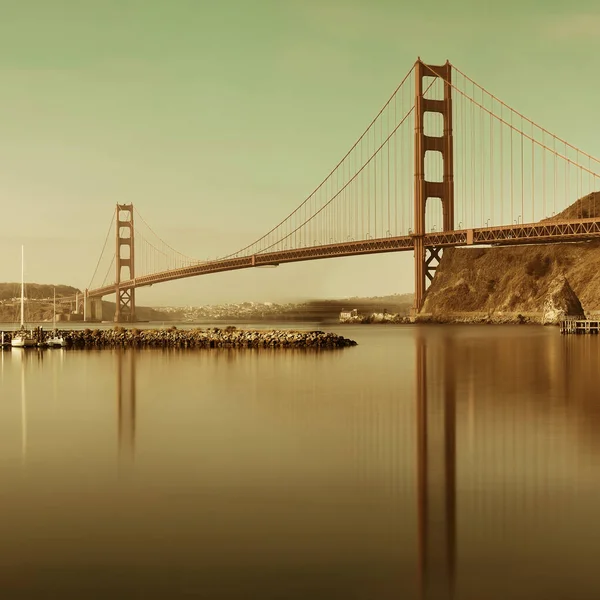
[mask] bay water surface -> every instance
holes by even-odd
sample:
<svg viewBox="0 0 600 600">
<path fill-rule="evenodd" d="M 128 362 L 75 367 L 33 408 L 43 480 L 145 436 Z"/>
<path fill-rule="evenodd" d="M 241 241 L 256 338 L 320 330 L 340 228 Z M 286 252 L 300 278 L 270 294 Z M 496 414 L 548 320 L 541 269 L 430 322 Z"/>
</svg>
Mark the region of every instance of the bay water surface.
<svg viewBox="0 0 600 600">
<path fill-rule="evenodd" d="M 560 335 L 556 328 L 517 326 L 361 326 L 334 326 L 333 331 L 356 340 L 359 346 L 336 350 L 4 350 L 0 356 L 0 598 L 79 598 L 336 599 L 385 600 L 395 598 L 533 599 L 600 599 L 600 337 Z"/>
</svg>

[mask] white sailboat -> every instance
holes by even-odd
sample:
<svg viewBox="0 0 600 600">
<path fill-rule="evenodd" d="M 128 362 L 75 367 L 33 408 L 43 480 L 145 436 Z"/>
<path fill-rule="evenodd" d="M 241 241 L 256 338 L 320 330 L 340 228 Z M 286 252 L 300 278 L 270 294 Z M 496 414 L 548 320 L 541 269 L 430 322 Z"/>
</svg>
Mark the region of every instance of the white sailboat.
<svg viewBox="0 0 600 600">
<path fill-rule="evenodd" d="M 22 262 L 21 285 L 21 313 L 20 330 L 14 334 L 11 340 L 11 346 L 21 348 L 28 347 L 32 347 L 36 345 L 36 343 L 31 333 L 25 330 L 24 323 L 24 248 L 22 245 Z"/>
<path fill-rule="evenodd" d="M 49 347 L 62 347 L 66 346 L 66 342 L 63 337 L 58 335 L 56 327 L 56 294 L 54 288 L 53 305 L 53 329 L 52 336 L 47 339 L 46 342 Z"/>
</svg>

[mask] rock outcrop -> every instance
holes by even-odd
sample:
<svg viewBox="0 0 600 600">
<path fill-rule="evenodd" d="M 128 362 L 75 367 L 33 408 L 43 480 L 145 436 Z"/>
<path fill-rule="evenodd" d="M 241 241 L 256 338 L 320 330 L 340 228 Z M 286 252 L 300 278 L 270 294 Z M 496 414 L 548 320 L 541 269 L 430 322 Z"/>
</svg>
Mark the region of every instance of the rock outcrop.
<svg viewBox="0 0 600 600">
<path fill-rule="evenodd" d="M 570 286 L 568 281 L 564 275 L 559 275 L 550 285 L 546 299 L 543 306 L 542 324 L 557 324 L 563 319 L 568 316 L 584 318 L 584 312 L 580 300 Z"/>
<path fill-rule="evenodd" d="M 584 310 L 590 317 L 600 314 L 600 241 L 581 243 L 481 248 L 449 248 L 445 250 L 434 279 L 427 293 L 419 319 L 441 321 L 517 323 L 528 322 L 555 322 L 555 315 L 565 314 L 582 315 Z"/>
<path fill-rule="evenodd" d="M 63 337 L 68 347 L 77 348 L 153 347 L 166 348 L 309 348 L 328 349 L 355 346 L 356 342 L 330 332 L 316 331 L 299 331 L 283 330 L 261 331 L 236 329 L 235 327 L 186 330 L 180 330 L 175 328 L 165 329 L 128 329 L 118 326 L 113 329 L 60 330 L 57 335 Z M 34 331 L 36 339 L 43 344 L 49 332 L 37 330 Z M 5 343 L 10 343 L 12 332 L 5 332 Z"/>
</svg>

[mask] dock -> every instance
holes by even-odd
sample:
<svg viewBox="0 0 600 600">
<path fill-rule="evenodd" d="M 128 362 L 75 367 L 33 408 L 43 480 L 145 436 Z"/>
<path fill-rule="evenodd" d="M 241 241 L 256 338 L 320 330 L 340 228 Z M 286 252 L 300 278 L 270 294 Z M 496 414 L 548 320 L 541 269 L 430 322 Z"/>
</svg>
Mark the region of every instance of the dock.
<svg viewBox="0 0 600 600">
<path fill-rule="evenodd" d="M 576 319 L 566 319 L 561 321 L 560 326 L 560 330 L 561 334 L 600 334 L 600 320 Z"/>
</svg>

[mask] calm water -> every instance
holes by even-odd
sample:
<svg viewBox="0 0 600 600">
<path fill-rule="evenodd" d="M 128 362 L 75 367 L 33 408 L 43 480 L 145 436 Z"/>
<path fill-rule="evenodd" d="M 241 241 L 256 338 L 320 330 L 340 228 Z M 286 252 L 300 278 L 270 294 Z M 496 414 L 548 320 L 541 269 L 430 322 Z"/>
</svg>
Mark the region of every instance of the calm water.
<svg viewBox="0 0 600 600">
<path fill-rule="evenodd" d="M 72 598 L 343 599 L 454 598 L 475 599 L 598 599 L 600 590 L 600 337 L 561 337 L 557 330 L 531 327 L 463 327 L 360 326 L 335 328 L 360 343 L 357 347 L 322 353 L 297 351 L 6 351 L 1 353 L 0 422 L 0 598 Z"/>
</svg>

